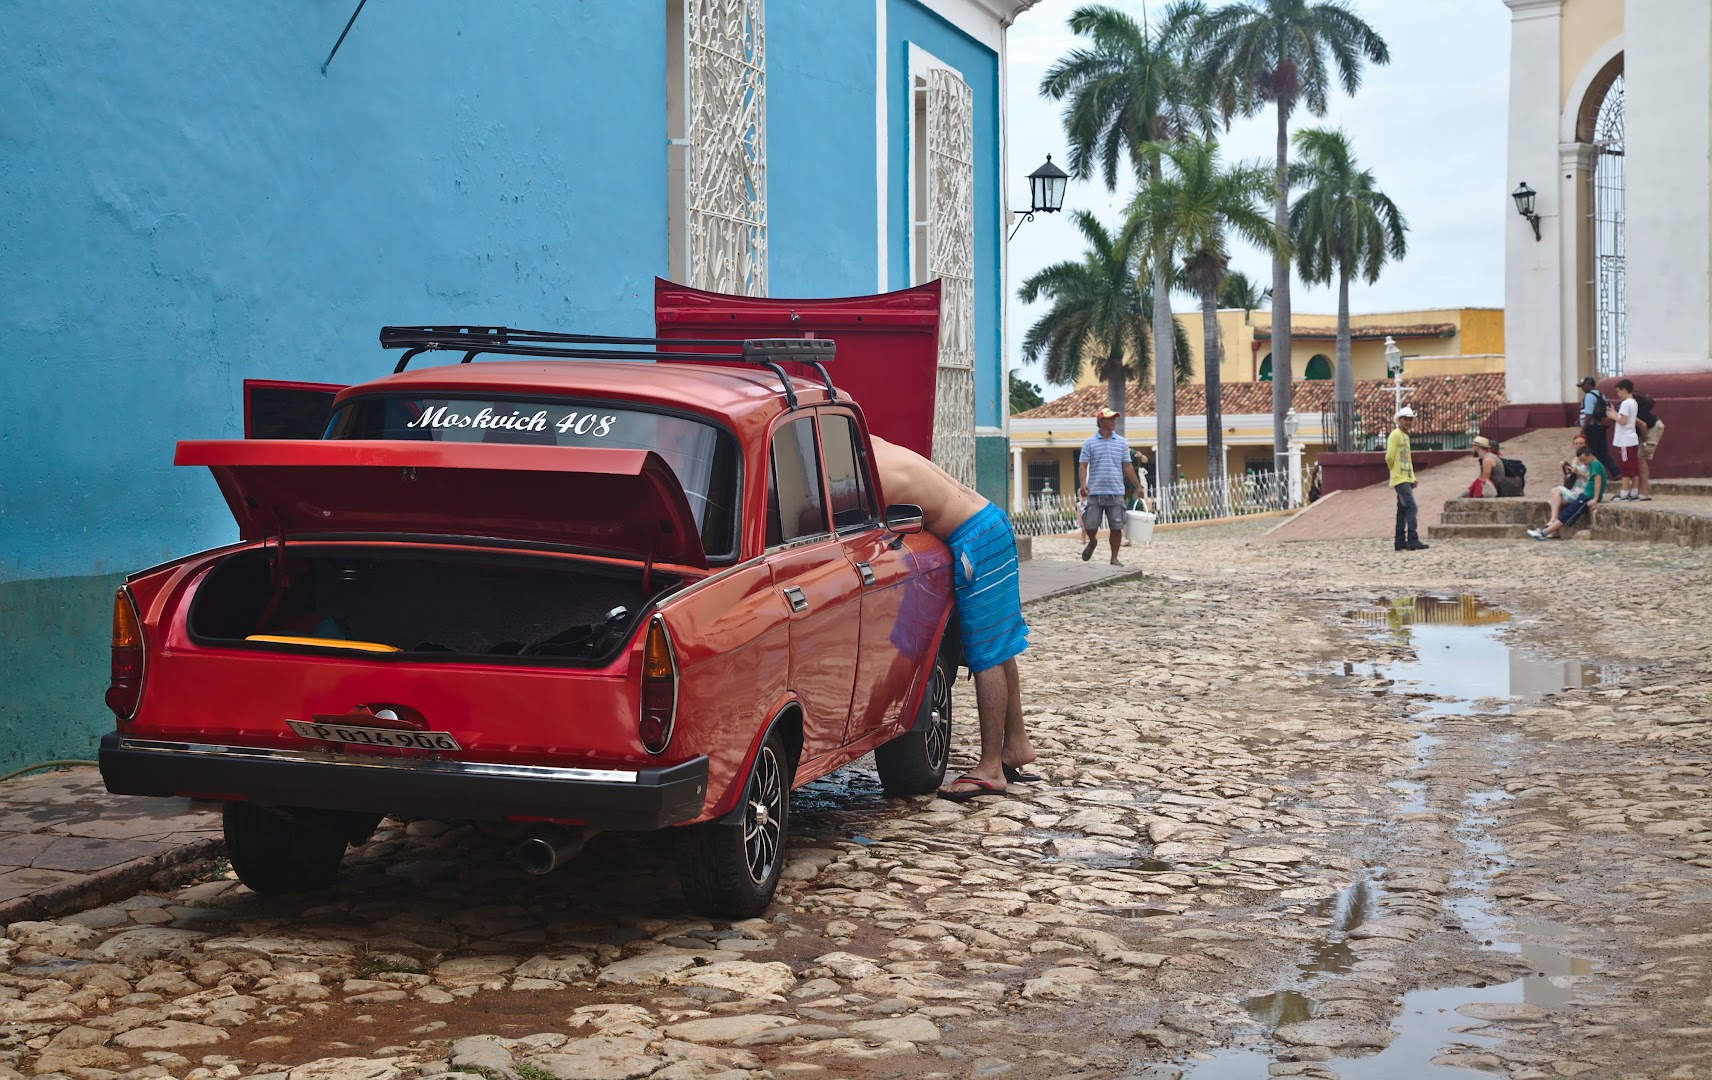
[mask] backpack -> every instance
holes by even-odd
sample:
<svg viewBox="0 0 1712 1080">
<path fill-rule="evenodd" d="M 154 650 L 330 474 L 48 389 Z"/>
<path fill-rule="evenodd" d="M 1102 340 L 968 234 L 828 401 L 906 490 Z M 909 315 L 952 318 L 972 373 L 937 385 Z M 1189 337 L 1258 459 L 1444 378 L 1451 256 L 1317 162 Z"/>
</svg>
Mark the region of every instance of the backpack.
<svg viewBox="0 0 1712 1080">
<path fill-rule="evenodd" d="M 1588 414 L 1589 418 L 1588 426 L 1607 427 L 1613 422 L 1605 415 L 1609 406 L 1609 402 L 1599 389 L 1595 388 L 1588 391 L 1595 399 L 1594 410 Z"/>
<path fill-rule="evenodd" d="M 1526 470 L 1526 464 L 1516 459 L 1507 459 L 1499 457 L 1499 468 L 1494 470 L 1492 481 L 1499 497 L 1517 497 L 1524 493 Z"/>
</svg>

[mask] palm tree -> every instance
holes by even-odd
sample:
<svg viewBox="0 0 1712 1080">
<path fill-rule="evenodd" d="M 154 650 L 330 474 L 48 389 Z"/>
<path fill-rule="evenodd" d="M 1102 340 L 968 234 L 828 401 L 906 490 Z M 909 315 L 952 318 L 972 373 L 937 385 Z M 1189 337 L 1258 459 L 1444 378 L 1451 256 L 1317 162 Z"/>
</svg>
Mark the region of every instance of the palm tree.
<svg viewBox="0 0 1712 1080">
<path fill-rule="evenodd" d="M 1211 139 L 1187 138 L 1158 148 L 1168 167 L 1163 177 L 1145 183 L 1130 206 L 1130 227 L 1150 253 L 1182 258 L 1185 279 L 1201 300 L 1203 326 L 1208 475 L 1215 516 L 1223 516 L 1223 486 L 1225 471 L 1220 372 L 1221 351 L 1216 313 L 1218 294 L 1229 266 L 1228 234 L 1234 234 L 1272 252 L 1284 248 L 1282 236 L 1261 210 L 1271 183 L 1264 164 L 1241 164 L 1227 168 L 1221 164 L 1217 145 Z"/>
<path fill-rule="evenodd" d="M 1197 22 L 1194 34 L 1195 71 L 1225 117 L 1253 114 L 1272 102 L 1277 119 L 1274 203 L 1274 225 L 1281 234 L 1288 230 L 1288 137 L 1290 116 L 1300 104 L 1316 115 L 1325 115 L 1333 78 L 1351 95 L 1359 88 L 1364 59 L 1378 65 L 1389 62 L 1387 43 L 1342 0 L 1244 0 L 1213 10 Z M 1273 259 L 1272 333 L 1275 464 L 1281 475 L 1287 450 L 1283 423 L 1291 406 L 1290 267 L 1287 255 L 1279 253 Z"/>
<path fill-rule="evenodd" d="M 1125 414 L 1126 382 L 1146 379 L 1152 351 L 1147 316 L 1153 298 L 1141 287 L 1137 267 L 1140 249 L 1131 230 L 1123 230 L 1113 237 L 1090 212 L 1076 211 L 1071 217 L 1090 245 L 1080 260 L 1055 263 L 1030 276 L 1019 288 L 1019 297 L 1028 304 L 1044 298 L 1051 302 L 1051 308 L 1028 329 L 1022 344 L 1023 358 L 1029 362 L 1043 362 L 1046 381 L 1060 385 L 1078 382 L 1086 364 L 1107 384 L 1107 404 L 1118 412 L 1120 425 Z M 1187 376 L 1188 355 L 1181 325 L 1176 323 L 1177 355 L 1182 358 L 1178 381 Z"/>
<path fill-rule="evenodd" d="M 1264 308 L 1270 303 L 1272 292 L 1271 287 L 1263 288 L 1239 269 L 1228 272 L 1220 289 L 1218 303 L 1220 308 L 1250 311 Z"/>
<path fill-rule="evenodd" d="M 1290 209 L 1289 224 L 1299 275 L 1308 283 L 1329 283 L 1335 273 L 1338 287 L 1337 343 L 1334 394 L 1337 450 L 1353 449 L 1353 374 L 1349 318 L 1349 286 L 1352 275 L 1359 273 L 1368 284 L 1375 283 L 1385 263 L 1406 256 L 1407 220 L 1391 199 L 1377 188 L 1372 171 L 1358 168 L 1346 136 L 1339 130 L 1311 128 L 1298 131 L 1293 138 L 1304 160 L 1290 166 L 1291 186 L 1305 190 Z"/>
<path fill-rule="evenodd" d="M 1097 167 L 1109 191 L 1115 190 L 1120 163 L 1127 162 L 1137 173 L 1158 177 L 1159 159 L 1139 156 L 1142 146 L 1159 144 L 1197 130 L 1211 130 L 1212 114 L 1184 62 L 1190 31 L 1206 13 L 1200 0 L 1180 0 L 1167 8 L 1157 29 L 1141 23 L 1111 6 L 1092 5 L 1079 8 L 1070 17 L 1071 30 L 1091 43 L 1061 58 L 1042 78 L 1042 95 L 1067 102 L 1062 117 L 1070 145 L 1070 173 L 1080 179 L 1092 178 Z M 1170 477 L 1176 474 L 1175 383 L 1170 374 L 1179 367 L 1171 353 L 1174 335 L 1168 284 L 1174 274 L 1169 260 L 1150 266 L 1153 333 L 1168 361 L 1155 365 L 1158 476 Z"/>
</svg>

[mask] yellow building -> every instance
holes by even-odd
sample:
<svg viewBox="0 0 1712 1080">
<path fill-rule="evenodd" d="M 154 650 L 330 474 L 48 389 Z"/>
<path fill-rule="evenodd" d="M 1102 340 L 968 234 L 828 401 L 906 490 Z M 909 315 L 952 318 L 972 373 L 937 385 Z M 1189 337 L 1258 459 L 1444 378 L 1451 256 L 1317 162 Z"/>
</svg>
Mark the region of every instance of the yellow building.
<svg viewBox="0 0 1712 1080">
<path fill-rule="evenodd" d="M 1403 355 L 1405 380 L 1427 376 L 1504 372 L 1504 311 L 1490 308 L 1452 308 L 1351 315 L 1352 361 L 1356 380 L 1388 378 L 1384 356 L 1385 337 L 1392 336 Z M 1271 312 L 1222 309 L 1216 313 L 1223 355 L 1219 373 L 1224 384 L 1271 380 Z M 1299 313 L 1292 314 L 1292 361 L 1295 381 L 1331 380 L 1335 370 L 1337 316 Z M 1204 382 L 1204 339 L 1200 310 L 1176 313 L 1189 338 L 1193 383 Z M 1100 382 L 1088 368 L 1075 386 L 1080 387 Z"/>
</svg>

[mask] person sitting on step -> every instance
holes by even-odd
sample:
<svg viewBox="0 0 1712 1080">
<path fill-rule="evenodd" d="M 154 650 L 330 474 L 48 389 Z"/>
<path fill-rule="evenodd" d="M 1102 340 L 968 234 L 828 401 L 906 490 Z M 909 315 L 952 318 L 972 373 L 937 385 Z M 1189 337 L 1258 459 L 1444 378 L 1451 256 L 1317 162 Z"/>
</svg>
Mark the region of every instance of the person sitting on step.
<svg viewBox="0 0 1712 1080">
<path fill-rule="evenodd" d="M 1577 463 L 1586 469 L 1586 476 L 1578 490 L 1573 491 L 1565 487 L 1555 488 L 1550 495 L 1552 518 L 1543 529 L 1528 529 L 1528 535 L 1537 541 L 1561 539 L 1563 529 L 1574 523 L 1588 505 L 1602 501 L 1608 476 L 1603 464 L 1598 461 L 1591 446 L 1583 444 L 1577 448 Z"/>
</svg>

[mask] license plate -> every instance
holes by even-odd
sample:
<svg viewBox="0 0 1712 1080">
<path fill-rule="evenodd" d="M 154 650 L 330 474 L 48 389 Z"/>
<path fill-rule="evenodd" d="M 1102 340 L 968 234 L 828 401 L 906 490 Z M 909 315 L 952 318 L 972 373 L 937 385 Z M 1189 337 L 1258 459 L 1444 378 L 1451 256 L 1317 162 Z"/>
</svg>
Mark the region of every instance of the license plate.
<svg viewBox="0 0 1712 1080">
<path fill-rule="evenodd" d="M 312 740 L 359 745 L 428 750 L 459 750 L 460 746 L 450 734 L 445 732 L 421 731 L 287 720 L 287 725 L 299 736 Z"/>
</svg>

